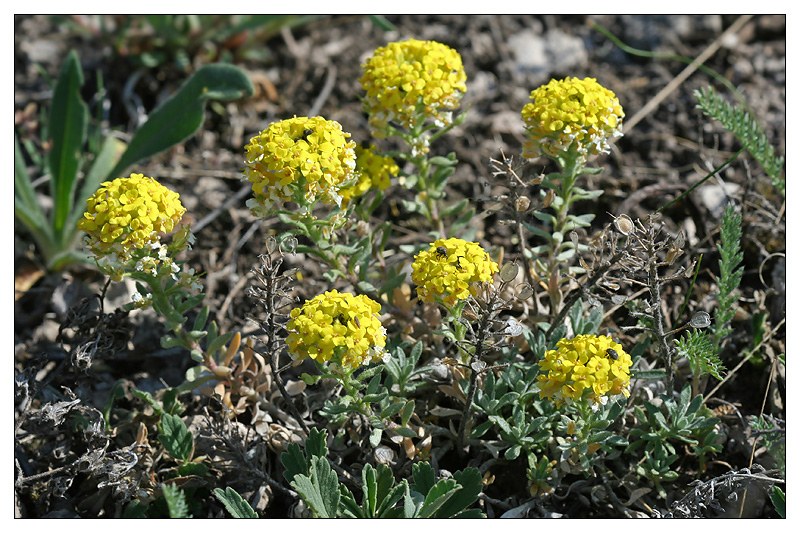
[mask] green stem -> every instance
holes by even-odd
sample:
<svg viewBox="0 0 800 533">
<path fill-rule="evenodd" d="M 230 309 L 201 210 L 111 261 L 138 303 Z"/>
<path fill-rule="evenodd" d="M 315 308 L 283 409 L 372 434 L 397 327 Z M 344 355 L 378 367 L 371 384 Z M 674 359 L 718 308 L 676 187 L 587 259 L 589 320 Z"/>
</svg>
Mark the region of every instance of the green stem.
<svg viewBox="0 0 800 533">
<path fill-rule="evenodd" d="M 568 221 L 569 209 L 573 200 L 573 192 L 575 183 L 583 167 L 582 161 L 578 155 L 574 144 L 564 157 L 558 159 L 564 171 L 560 175 L 560 204 L 553 207 L 556 215 L 548 255 L 548 286 L 549 279 L 556 270 L 558 259 L 565 236 L 565 231 Z M 551 315 L 557 314 L 561 308 L 561 300 L 560 289 L 558 285 L 559 280 L 556 280 L 557 286 L 551 289 L 549 293 L 551 302 Z M 561 236 L 558 240 L 554 237 L 556 233 Z M 559 291 L 556 295 L 552 290 Z"/>
</svg>

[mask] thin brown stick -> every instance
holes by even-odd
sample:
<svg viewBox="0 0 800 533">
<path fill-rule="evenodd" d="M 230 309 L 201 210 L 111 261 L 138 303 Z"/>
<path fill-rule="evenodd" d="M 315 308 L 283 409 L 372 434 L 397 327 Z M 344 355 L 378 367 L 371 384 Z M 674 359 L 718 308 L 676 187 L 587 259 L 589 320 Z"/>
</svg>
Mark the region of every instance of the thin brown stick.
<svg viewBox="0 0 800 533">
<path fill-rule="evenodd" d="M 654 110 L 661 102 L 681 85 L 694 71 L 714 54 L 719 49 L 726 38 L 730 35 L 739 31 L 752 17 L 752 15 L 742 15 L 725 31 L 712 42 L 702 53 L 632 117 L 624 122 L 623 129 L 623 133 L 626 134 L 640 121 Z"/>
</svg>

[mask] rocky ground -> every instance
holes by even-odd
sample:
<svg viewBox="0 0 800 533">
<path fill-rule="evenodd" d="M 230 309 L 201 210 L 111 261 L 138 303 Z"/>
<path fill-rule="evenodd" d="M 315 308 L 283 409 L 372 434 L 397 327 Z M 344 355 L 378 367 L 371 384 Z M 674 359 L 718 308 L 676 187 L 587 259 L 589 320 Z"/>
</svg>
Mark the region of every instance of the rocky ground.
<svg viewBox="0 0 800 533">
<path fill-rule="evenodd" d="M 599 162 L 606 171 L 590 178 L 585 188 L 605 191 L 587 211 L 596 214 L 595 228 L 609 222 L 612 214 L 643 217 L 688 188 L 740 148 L 735 138 L 695 109 L 694 91 L 712 84 L 731 102 L 732 98 L 706 72 L 695 71 L 683 81 L 679 77 L 688 65 L 668 55 L 695 59 L 711 46 L 715 51 L 703 64 L 736 85 L 780 155 L 786 154 L 786 16 L 756 15 L 734 32 L 725 33 L 740 17 L 713 15 L 698 16 L 404 15 L 385 17 L 396 29 L 387 30 L 363 16 L 321 16 L 270 33 L 256 30 L 222 43 L 207 39 L 170 48 L 145 24 L 121 32 L 125 17 L 16 17 L 14 38 L 15 128 L 18 134 L 36 135 L 38 112 L 51 96 L 50 84 L 70 48 L 78 52 L 86 78 L 85 95 L 89 102 L 101 74 L 109 105 L 104 118 L 108 127 L 125 136 L 186 77 L 187 70 L 219 57 L 235 60 L 250 76 L 257 90 L 253 99 L 209 107 L 205 126 L 196 136 L 136 170 L 180 192 L 198 240 L 189 265 L 205 273 L 207 301 L 223 330 L 255 331 L 245 314 L 253 307 L 245 293 L 267 234 L 276 228 L 255 220 L 246 208 L 241 177 L 244 144 L 273 120 L 316 113 L 341 123 L 357 142 L 370 137 L 359 99 L 360 64 L 380 45 L 407 38 L 440 41 L 461 52 L 468 78 L 464 106 L 469 106 L 468 118 L 435 148 L 444 154 L 455 150 L 461 162 L 450 181 L 449 198 L 470 197 L 480 214 L 492 197 L 490 158 L 519 154 L 524 134 L 520 112 L 531 90 L 555 77 L 593 77 L 616 93 L 627 115 L 625 134 Z M 685 230 L 691 254 L 712 256 L 714 236 L 727 197 L 745 205 L 745 270 L 735 344 L 748 346 L 750 316 L 765 309 L 774 327 L 785 317 L 785 204 L 755 161 L 735 164 L 663 214 L 669 231 Z M 65 311 L 102 285 L 98 275 L 86 267 L 52 274 L 40 271 L 30 237 L 17 225 L 15 229 L 15 271 L 34 272 L 35 283 L 15 295 L 15 372 L 22 371 L 33 357 L 43 353 L 54 361 L 65 356 L 55 339 Z M 115 380 L 129 378 L 143 391 L 180 384 L 190 359 L 159 348 L 159 327 L 149 315 L 133 317 L 137 325 L 130 352 L 94 368 L 79 389 L 89 404 L 102 407 Z M 720 394 L 745 414 L 758 414 L 764 394 L 765 376 L 742 372 Z M 500 246 L 510 243 L 510 230 L 485 213 L 475 219 L 480 240 Z M 29 493 L 18 500 L 17 515 L 32 517 L 54 511 L 87 515 L 77 504 L 35 504 Z M 644 57 L 626 53 L 589 23 L 604 27 L 629 46 L 664 56 Z M 58 466 L 32 453 L 27 442 L 28 475 Z M 375 214 L 396 219 L 398 199 L 412 193 L 397 186 L 391 202 Z M 310 275 L 299 296 L 311 297 L 326 287 L 323 278 Z M 698 282 L 707 291 L 714 280 L 715 258 L 701 272 Z M 767 411 L 785 417 L 781 393 L 770 394 Z M 424 228 L 408 225 L 396 245 L 424 236 Z M 141 66 L 144 52 L 164 51 L 157 67 Z M 779 328 L 772 343 L 779 354 L 785 339 L 785 328 Z M 120 287 L 110 294 L 111 305 L 128 297 Z M 677 77 L 680 83 L 660 95 Z M 731 369 L 739 360 L 725 361 Z M 53 367 L 45 366 L 39 380 Z"/>
</svg>

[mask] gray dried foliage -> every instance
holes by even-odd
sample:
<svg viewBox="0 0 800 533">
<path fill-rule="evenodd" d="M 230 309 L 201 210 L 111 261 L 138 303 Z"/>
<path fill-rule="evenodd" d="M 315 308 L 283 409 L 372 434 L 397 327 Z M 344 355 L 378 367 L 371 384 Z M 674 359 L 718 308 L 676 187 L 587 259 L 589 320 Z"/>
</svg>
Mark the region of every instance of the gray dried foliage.
<svg viewBox="0 0 800 533">
<path fill-rule="evenodd" d="M 658 516 L 680 518 L 700 518 L 713 516 L 719 513 L 726 513 L 725 505 L 738 502 L 740 498 L 746 497 L 746 489 L 754 483 L 767 490 L 776 484 L 784 484 L 785 480 L 769 476 L 775 472 L 765 470 L 760 464 L 753 464 L 752 468 L 743 468 L 739 470 L 733 470 L 707 481 L 696 480 L 689 485 L 695 487 L 680 500 L 672 504 L 668 511 L 662 515 L 658 512 L 654 513 Z"/>
</svg>

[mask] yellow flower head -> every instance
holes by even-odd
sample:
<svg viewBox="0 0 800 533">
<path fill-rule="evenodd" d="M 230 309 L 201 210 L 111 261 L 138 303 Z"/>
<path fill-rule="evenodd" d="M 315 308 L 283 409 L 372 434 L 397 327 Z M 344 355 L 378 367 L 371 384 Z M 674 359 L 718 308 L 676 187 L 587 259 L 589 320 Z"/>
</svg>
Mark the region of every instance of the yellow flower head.
<svg viewBox="0 0 800 533">
<path fill-rule="evenodd" d="M 287 328 L 291 332 L 286 339 L 290 352 L 295 359 L 311 358 L 320 363 L 331 361 L 349 373 L 363 364 L 380 360 L 385 355 L 386 332 L 379 319 L 380 304 L 363 295 L 354 296 L 349 293 L 340 293 L 336 290 L 332 290 L 305 302 L 304 306 L 292 310 Z"/>
<path fill-rule="evenodd" d="M 540 393 L 540 398 L 550 397 L 559 405 L 567 401 L 578 400 L 586 393 L 587 397 L 596 404 L 605 404 L 609 396 L 622 395 L 629 396 L 630 368 L 632 361 L 630 355 L 623 350 L 622 346 L 606 336 L 588 335 L 579 335 L 571 339 L 562 339 L 556 344 L 556 349 L 547 351 L 543 360 L 539 362 L 541 372 L 538 377 Z"/>
<path fill-rule="evenodd" d="M 432 118 L 441 128 L 452 123 L 451 111 L 457 108 L 461 97 L 466 91 L 466 77 L 460 54 L 444 44 L 432 41 L 411 40 L 390 43 L 384 47 L 378 48 L 362 67 L 364 71 L 359 83 L 366 92 L 363 102 L 373 131 L 378 134 L 384 132 L 389 121 L 397 122 L 407 129 L 413 129 L 427 118 Z"/>
<path fill-rule="evenodd" d="M 255 198 L 247 202 L 256 215 L 270 209 L 277 203 L 292 201 L 300 204 L 302 214 L 308 214 L 317 198 L 328 204 L 340 204 L 341 198 L 338 192 L 342 184 L 354 178 L 355 160 L 355 143 L 349 140 L 350 134 L 342 131 L 340 123 L 319 117 L 296 117 L 274 123 L 251 140 L 246 148 L 245 177 L 251 182 Z"/>
<path fill-rule="evenodd" d="M 567 152 L 574 143 L 576 152 L 583 158 L 590 154 L 605 153 L 609 151 L 608 139 L 621 136 L 621 122 L 625 115 L 614 93 L 598 84 L 594 78 L 579 79 L 567 77 L 563 80 L 553 80 L 531 92 L 530 99 L 533 101 L 523 106 L 522 113 L 529 141 L 525 144 L 523 155 L 530 158 L 535 158 L 542 155 L 557 157 Z"/>
<path fill-rule="evenodd" d="M 391 177 L 399 175 L 399 167 L 391 157 L 383 157 L 375 152 L 375 146 L 358 144 L 355 149 L 356 157 L 356 173 L 358 177 L 356 184 L 350 187 L 341 189 L 339 193 L 342 198 L 342 204 L 347 205 L 351 199 L 361 196 L 371 189 L 376 188 L 382 191 L 387 189 L 391 183 Z"/>
<path fill-rule="evenodd" d="M 476 293 L 479 285 L 491 282 L 494 274 L 498 272 L 498 265 L 493 261 L 479 244 L 454 238 L 436 240 L 428 250 L 418 253 L 412 265 L 412 280 L 417 286 L 418 295 L 422 301 L 430 302 L 437 298 L 443 301 L 444 305 L 451 306 L 459 300 L 465 300 Z"/>
<path fill-rule="evenodd" d="M 145 177 L 141 174 L 132 174 L 127 178 L 119 178 L 109 182 L 104 182 L 95 194 L 87 200 L 87 210 L 78 224 L 78 228 L 88 233 L 88 246 L 96 257 L 112 256 L 119 262 L 124 262 L 129 259 L 133 250 L 145 248 L 159 248 L 159 233 L 170 233 L 179 222 L 186 211 L 179 199 L 179 194 L 168 189 L 150 177 Z"/>
</svg>

